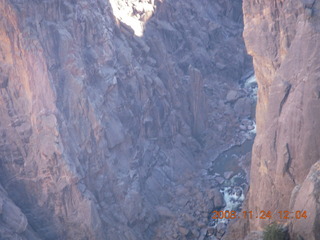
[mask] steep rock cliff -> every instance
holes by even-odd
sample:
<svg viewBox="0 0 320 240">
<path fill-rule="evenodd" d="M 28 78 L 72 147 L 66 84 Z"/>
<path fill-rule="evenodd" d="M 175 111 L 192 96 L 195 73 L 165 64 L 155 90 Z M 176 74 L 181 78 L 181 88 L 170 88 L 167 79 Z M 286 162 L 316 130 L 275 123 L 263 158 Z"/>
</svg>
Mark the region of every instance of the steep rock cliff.
<svg viewBox="0 0 320 240">
<path fill-rule="evenodd" d="M 213 159 L 234 144 L 241 144 L 247 137 L 239 127 L 242 120 L 252 117 L 249 109 L 255 105 L 239 86 L 239 80 L 251 70 L 251 59 L 247 56 L 242 39 L 242 24 L 241 1 L 222 0 L 216 1 L 115 1 L 95 0 L 79 1 L 0 0 L 0 180 L 3 187 L 0 238 L 13 239 L 110 239 L 114 240 L 155 239 L 204 239 L 207 233 L 209 214 L 212 209 L 218 183 L 205 173 Z M 128 10 L 125 15 L 118 15 L 117 8 Z M 125 20 L 129 17 L 135 20 L 133 27 Z"/>
<path fill-rule="evenodd" d="M 319 148 L 320 114 L 319 94 L 320 86 L 319 75 L 320 67 L 320 1 L 314 0 L 308 1 L 300 0 L 283 1 L 279 0 L 267 1 L 245 0 L 243 4 L 244 16 L 244 37 L 248 53 L 253 56 L 254 67 L 259 87 L 256 117 L 257 121 L 257 136 L 253 147 L 250 186 L 250 193 L 248 209 L 256 214 L 261 210 L 272 212 L 274 217 L 270 221 L 256 218 L 250 220 L 250 230 L 259 230 L 271 221 L 289 222 L 292 239 L 298 239 L 299 235 L 304 239 L 319 239 L 320 230 L 319 215 L 319 184 L 319 169 L 318 164 L 320 152 Z M 309 215 L 307 219 L 291 220 L 279 219 L 278 211 L 292 211 L 305 209 Z"/>
</svg>

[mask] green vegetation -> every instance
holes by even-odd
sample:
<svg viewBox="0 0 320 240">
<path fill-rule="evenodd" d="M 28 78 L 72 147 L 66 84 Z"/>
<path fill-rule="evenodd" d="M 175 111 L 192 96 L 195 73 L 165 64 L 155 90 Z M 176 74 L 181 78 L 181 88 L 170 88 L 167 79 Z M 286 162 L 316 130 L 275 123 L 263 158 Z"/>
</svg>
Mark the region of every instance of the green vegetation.
<svg viewBox="0 0 320 240">
<path fill-rule="evenodd" d="M 288 240 L 289 238 L 287 229 L 281 225 L 274 222 L 270 224 L 269 224 L 265 229 L 263 233 L 263 240 Z"/>
</svg>

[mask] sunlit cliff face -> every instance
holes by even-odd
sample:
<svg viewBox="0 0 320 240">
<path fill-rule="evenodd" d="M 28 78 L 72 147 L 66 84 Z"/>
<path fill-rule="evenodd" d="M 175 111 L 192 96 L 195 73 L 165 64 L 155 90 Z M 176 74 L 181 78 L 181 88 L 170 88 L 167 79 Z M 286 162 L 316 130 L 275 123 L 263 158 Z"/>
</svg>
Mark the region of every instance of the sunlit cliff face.
<svg viewBox="0 0 320 240">
<path fill-rule="evenodd" d="M 141 37 L 143 34 L 145 25 L 148 20 L 153 14 L 156 8 L 154 0 L 137 0 L 133 1 L 123 0 L 109 0 L 112 7 L 114 16 L 120 21 L 133 29 L 135 35 Z"/>
</svg>

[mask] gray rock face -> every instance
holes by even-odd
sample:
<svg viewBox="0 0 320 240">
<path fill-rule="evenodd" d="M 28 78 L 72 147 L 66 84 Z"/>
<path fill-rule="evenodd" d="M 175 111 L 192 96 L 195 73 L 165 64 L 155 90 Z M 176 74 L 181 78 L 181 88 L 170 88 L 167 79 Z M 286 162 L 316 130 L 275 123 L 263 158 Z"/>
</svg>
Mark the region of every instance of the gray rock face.
<svg viewBox="0 0 320 240">
<path fill-rule="evenodd" d="M 124 240 L 204 238 L 202 230 L 208 225 L 208 217 L 218 196 L 211 193 L 217 184 L 200 173 L 208 168 L 212 159 L 230 146 L 243 141 L 243 136 L 234 135 L 242 120 L 241 109 L 247 102 L 234 109 L 232 104 L 224 102 L 230 90 L 238 91 L 240 78 L 251 70 L 251 59 L 246 54 L 242 37 L 241 1 L 164 1 L 129 1 L 111 1 L 130 10 L 129 14 L 143 31 L 136 31 L 126 20 L 126 16 L 114 16 L 116 10 L 106 0 L 54 1 L 0 0 L 0 181 L 9 195 L 1 203 L 2 222 L 0 222 L 0 238 L 17 239 L 41 239 L 56 240 L 101 239 Z"/>
<path fill-rule="evenodd" d="M 28 223 L 26 216 L 22 212 L 20 208 L 16 206 L 8 196 L 5 190 L 0 185 L 0 235 L 1 239 L 15 239 L 20 240 L 33 239 L 35 240 L 40 239 L 36 235 L 31 229 Z"/>
</svg>

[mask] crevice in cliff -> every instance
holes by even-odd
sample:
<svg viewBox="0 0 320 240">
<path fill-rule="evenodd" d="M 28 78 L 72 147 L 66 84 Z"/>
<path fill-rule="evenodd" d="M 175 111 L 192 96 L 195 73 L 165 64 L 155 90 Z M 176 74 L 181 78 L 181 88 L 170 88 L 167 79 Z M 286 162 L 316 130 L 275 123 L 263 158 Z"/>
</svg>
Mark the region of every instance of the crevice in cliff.
<svg viewBox="0 0 320 240">
<path fill-rule="evenodd" d="M 276 130 L 274 134 L 273 143 L 273 148 L 276 155 L 276 159 L 277 157 L 277 139 L 278 131 Z"/>
<path fill-rule="evenodd" d="M 289 83 L 285 83 L 284 95 L 280 103 L 279 111 L 279 115 L 281 114 L 283 107 L 285 103 L 286 102 L 290 92 L 291 88 L 291 84 Z"/>
<path fill-rule="evenodd" d="M 291 167 L 292 169 L 291 163 L 292 165 L 292 159 L 289 147 L 289 145 L 287 142 L 285 148 L 285 153 L 284 155 L 286 159 L 285 160 L 284 167 L 283 165 L 283 170 L 282 172 L 283 176 L 287 173 L 288 175 L 295 185 L 296 185 L 296 183 L 293 175 L 290 170 Z"/>
</svg>

